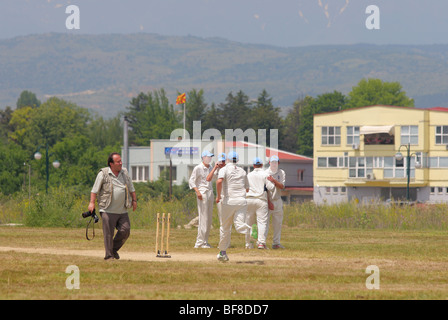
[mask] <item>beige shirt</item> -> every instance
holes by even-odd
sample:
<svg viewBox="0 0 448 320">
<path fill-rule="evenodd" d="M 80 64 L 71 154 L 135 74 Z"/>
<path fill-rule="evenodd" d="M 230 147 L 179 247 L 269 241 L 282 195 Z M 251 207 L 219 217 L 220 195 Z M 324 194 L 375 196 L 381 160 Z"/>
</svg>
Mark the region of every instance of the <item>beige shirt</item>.
<svg viewBox="0 0 448 320">
<path fill-rule="evenodd" d="M 219 170 L 218 179 L 223 179 L 222 189 L 223 201 L 224 204 L 235 205 L 246 205 L 246 189 L 249 189 L 249 182 L 247 176 L 246 171 L 239 167 L 233 163 L 228 163 L 227 165 Z"/>
<path fill-rule="evenodd" d="M 122 214 L 127 213 L 127 208 L 125 207 L 126 187 L 126 181 L 124 176 L 124 172 L 122 169 L 117 176 L 115 176 L 109 167 L 108 173 L 113 185 L 111 204 L 106 208 L 99 211 L 104 212 L 118 214 Z M 96 178 L 95 182 L 92 188 L 91 193 L 98 194 L 102 186 L 103 182 L 103 173 L 100 171 Z M 130 192 L 136 192 L 131 181 L 131 188 Z"/>
</svg>

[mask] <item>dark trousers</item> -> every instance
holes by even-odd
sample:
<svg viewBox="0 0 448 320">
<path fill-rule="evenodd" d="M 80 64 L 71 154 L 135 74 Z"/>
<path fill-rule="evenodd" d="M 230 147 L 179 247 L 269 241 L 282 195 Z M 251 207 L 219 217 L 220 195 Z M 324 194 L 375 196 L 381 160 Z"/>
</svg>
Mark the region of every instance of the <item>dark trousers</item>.
<svg viewBox="0 0 448 320">
<path fill-rule="evenodd" d="M 102 225 L 104 238 L 105 252 L 105 259 L 112 257 L 114 257 L 114 252 L 117 252 L 124 244 L 130 235 L 130 222 L 129 217 L 127 213 L 123 214 L 115 214 L 103 212 L 101 213 L 102 221 Z M 114 238 L 114 232 L 117 228 L 117 232 Z"/>
</svg>

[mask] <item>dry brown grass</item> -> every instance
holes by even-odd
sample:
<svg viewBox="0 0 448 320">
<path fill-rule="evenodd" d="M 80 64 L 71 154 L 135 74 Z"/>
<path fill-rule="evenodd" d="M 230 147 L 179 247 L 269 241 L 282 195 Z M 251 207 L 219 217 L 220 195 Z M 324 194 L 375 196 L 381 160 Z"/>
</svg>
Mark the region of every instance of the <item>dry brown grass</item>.
<svg viewBox="0 0 448 320">
<path fill-rule="evenodd" d="M 232 233 L 232 247 L 227 251 L 231 262 L 223 264 L 216 261 L 217 249 L 192 249 L 196 236 L 196 230 L 172 229 L 170 243 L 172 259 L 158 259 L 154 257 L 154 230 L 133 229 L 130 238 L 121 251 L 121 259 L 117 261 L 104 261 L 102 232 L 98 229 L 95 241 L 85 241 L 83 229 L 0 227 L 0 299 L 176 299 L 189 300 L 218 299 L 222 300 L 319 299 L 448 299 L 448 252 L 446 248 L 448 233 L 443 231 L 328 230 L 291 228 L 283 227 L 283 243 L 288 249 L 282 250 L 244 250 L 243 235 Z M 68 276 L 65 272 L 68 265 L 77 265 L 80 270 L 80 290 L 68 290 L 64 284 Z M 368 290 L 365 283 L 368 276 L 365 272 L 368 265 L 377 265 L 380 270 L 380 290 Z M 218 242 L 218 230 L 213 228 L 210 241 L 215 247 Z"/>
</svg>

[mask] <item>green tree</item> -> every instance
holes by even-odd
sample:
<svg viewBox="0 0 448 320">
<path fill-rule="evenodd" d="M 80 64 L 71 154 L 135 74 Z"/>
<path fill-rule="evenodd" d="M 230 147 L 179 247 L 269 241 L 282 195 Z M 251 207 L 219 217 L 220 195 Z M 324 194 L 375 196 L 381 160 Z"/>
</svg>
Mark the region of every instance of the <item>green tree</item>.
<svg viewBox="0 0 448 320">
<path fill-rule="evenodd" d="M 5 143 L 7 144 L 0 143 L 0 161 L 3 165 L 0 166 L 0 193 L 5 194 L 11 194 L 21 190 L 24 180 L 25 169 L 24 163 L 28 161 L 28 154 L 19 146 L 14 143 Z"/>
<path fill-rule="evenodd" d="M 108 146 L 114 146 L 118 143 L 123 143 L 123 123 L 121 119 L 120 115 L 110 119 L 104 119 L 103 117 L 96 115 L 89 123 L 87 129 L 87 133 L 89 138 L 93 145 L 100 149 L 102 149 Z"/>
<path fill-rule="evenodd" d="M 16 105 L 17 109 L 19 109 L 25 107 L 38 108 L 41 104 L 41 102 L 39 101 L 34 93 L 26 90 L 24 90 L 20 95 L 17 101 Z"/>
<path fill-rule="evenodd" d="M 64 138 L 59 141 L 49 151 L 54 154 L 52 160 L 58 159 L 61 164 L 59 169 L 53 169 L 50 178 L 52 184 L 70 186 L 91 186 L 94 182 L 96 176 L 100 169 L 107 166 L 107 157 L 112 152 L 120 152 L 121 141 L 114 146 L 107 146 L 103 148 L 93 145 L 91 140 L 87 136 L 78 134 L 73 136 Z M 43 169 L 43 160 L 41 168 Z"/>
<path fill-rule="evenodd" d="M 414 100 L 408 97 L 402 89 L 400 82 L 384 82 L 379 79 L 362 79 L 352 90 L 348 95 L 348 102 L 345 108 L 351 108 L 375 105 L 386 105 L 410 107 L 414 107 Z"/>
<path fill-rule="evenodd" d="M 318 96 L 311 101 L 308 108 L 304 108 L 302 115 L 303 121 L 299 129 L 299 141 L 298 139 L 299 146 L 298 153 L 311 157 L 313 156 L 314 142 L 314 129 L 313 123 L 315 114 L 338 111 L 344 109 L 346 104 L 346 98 L 342 93 L 335 91 L 332 93 L 326 93 Z"/>
<path fill-rule="evenodd" d="M 280 149 L 291 152 L 295 153 L 299 148 L 299 141 L 298 137 L 299 133 L 299 128 L 302 122 L 301 115 L 303 109 L 314 99 L 308 95 L 307 97 L 302 97 L 296 100 L 293 105 L 292 109 L 289 110 L 284 120 L 284 124 L 282 128 L 282 137 L 280 140 Z"/>
<path fill-rule="evenodd" d="M 203 89 L 198 90 L 194 89 L 187 93 L 185 109 L 186 109 L 186 130 L 190 133 L 190 137 L 193 137 L 193 121 L 203 121 L 205 117 L 206 113 L 207 105 L 204 100 L 204 93 Z M 202 128 L 202 132 L 206 129 Z"/>
<path fill-rule="evenodd" d="M 297 153 L 307 156 L 312 157 L 314 148 L 313 143 L 314 131 L 313 127 L 314 115 L 316 114 L 336 111 L 344 109 L 346 102 L 346 98 L 342 93 L 335 91 L 332 93 L 327 93 L 320 95 L 315 98 L 308 101 L 302 108 L 300 114 L 300 124 L 298 128 L 298 146 Z"/>
<path fill-rule="evenodd" d="M 224 134 L 223 130 L 228 129 L 240 129 L 245 130 L 252 127 L 251 116 L 250 112 L 251 110 L 251 103 L 249 102 L 249 98 L 244 92 L 240 90 L 235 96 L 231 91 L 226 98 L 226 102 L 219 105 L 218 108 L 219 121 L 218 125 L 216 129 L 220 130 Z"/>
<path fill-rule="evenodd" d="M 278 139 L 277 143 L 279 144 L 282 139 L 283 133 L 281 129 L 283 125 L 283 122 L 280 116 L 280 108 L 273 106 L 272 99 L 269 95 L 265 89 L 259 95 L 254 107 L 252 108 L 251 112 L 251 116 L 252 128 L 256 131 L 260 129 L 266 129 L 266 142 L 268 146 L 271 146 L 271 140 L 270 129 L 278 129 Z"/>
<path fill-rule="evenodd" d="M 29 131 L 31 122 L 34 112 L 31 107 L 24 107 L 14 111 L 10 116 L 9 125 L 11 129 L 8 133 L 9 140 L 13 141 L 19 145 L 23 147 L 30 145 L 29 136 Z"/>
<path fill-rule="evenodd" d="M 313 156 L 313 120 L 314 114 L 319 112 L 315 108 L 315 99 L 311 97 L 306 97 L 305 100 L 300 103 L 299 116 L 299 121 L 297 139 L 297 148 L 296 153 L 307 156 Z"/>
<path fill-rule="evenodd" d="M 130 101 L 130 106 L 127 107 L 128 112 L 124 113 L 129 122 L 129 126 L 132 130 L 132 135 L 129 136 L 131 143 L 139 145 L 149 145 L 151 139 L 169 139 L 172 131 L 181 127 L 180 123 L 174 111 L 173 105 L 169 103 L 165 90 L 163 89 L 147 94 L 141 93 Z"/>
<path fill-rule="evenodd" d="M 79 134 L 85 134 L 87 124 L 90 119 L 90 114 L 88 110 L 80 107 L 70 102 L 54 97 L 52 97 L 40 106 L 39 108 L 33 109 L 28 134 L 31 148 L 48 143 L 51 147 L 58 141 L 66 137 L 70 137 Z"/>
<path fill-rule="evenodd" d="M 12 132 L 12 126 L 11 128 L 10 122 L 12 117 L 13 111 L 11 107 L 7 106 L 4 110 L 0 110 L 0 141 L 2 141 L 6 142 L 9 134 Z"/>
<path fill-rule="evenodd" d="M 206 109 L 203 119 L 202 127 L 202 131 L 215 128 L 219 130 L 220 130 L 221 127 L 219 113 L 217 108 L 216 107 L 215 103 L 212 103 L 210 107 Z M 224 134 L 223 131 L 222 134 Z"/>
</svg>

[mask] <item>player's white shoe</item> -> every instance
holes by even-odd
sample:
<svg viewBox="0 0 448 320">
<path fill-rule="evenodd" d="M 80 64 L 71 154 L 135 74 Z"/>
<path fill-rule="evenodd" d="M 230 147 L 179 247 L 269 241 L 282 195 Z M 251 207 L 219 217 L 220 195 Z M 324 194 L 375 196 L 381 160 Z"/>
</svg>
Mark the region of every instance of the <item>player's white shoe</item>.
<svg viewBox="0 0 448 320">
<path fill-rule="evenodd" d="M 260 249 L 267 249 L 266 244 L 262 243 L 258 243 L 257 248 Z"/>
<path fill-rule="evenodd" d="M 206 248 L 204 249 L 212 248 L 212 247 L 209 243 L 205 243 L 201 245 L 195 245 L 194 247 L 195 249 L 200 248 Z"/>
</svg>

